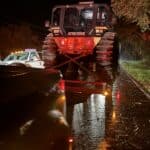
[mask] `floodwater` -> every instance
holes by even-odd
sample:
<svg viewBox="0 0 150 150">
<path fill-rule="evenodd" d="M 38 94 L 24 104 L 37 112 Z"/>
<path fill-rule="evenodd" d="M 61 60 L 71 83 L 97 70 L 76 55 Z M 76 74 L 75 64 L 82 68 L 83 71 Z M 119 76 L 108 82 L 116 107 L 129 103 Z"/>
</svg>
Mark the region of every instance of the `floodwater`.
<svg viewBox="0 0 150 150">
<path fill-rule="evenodd" d="M 1 106 L 0 115 L 0 123 L 1 121 L 0 128 L 0 150 L 49 150 L 58 149 L 66 150 L 67 145 L 68 145 L 67 141 L 68 133 L 68 124 L 65 119 L 62 112 L 66 110 L 64 102 L 65 103 L 64 99 L 64 95 L 59 95 L 51 94 L 51 96 L 45 96 L 42 94 L 35 93 L 35 94 L 19 99 L 20 101 L 21 99 L 20 103 L 19 101 L 9 104 Z M 61 105 L 61 107 L 58 106 Z M 62 110 L 60 111 L 57 110 Z"/>
<path fill-rule="evenodd" d="M 64 92 L 59 91 L 57 88 L 57 83 L 60 79 L 57 72 L 53 71 L 50 72 L 42 70 L 32 70 L 27 68 L 17 67 L 10 67 L 6 68 L 2 67 L 0 71 L 2 73 L 0 77 L 1 81 L 0 106 L 0 150 L 42 150 L 59 149 L 66 150 L 68 145 L 67 140 L 69 129 L 68 124 L 64 116 L 66 108 L 65 101 L 64 96 L 65 98 Z"/>
<path fill-rule="evenodd" d="M 64 88 L 62 83 L 65 83 L 65 92 L 58 92 L 56 87 L 52 88 L 48 91 L 38 93 L 34 93 L 30 95 L 18 98 L 16 102 L 10 103 L 7 105 L 1 105 L 0 108 L 0 150 L 68 150 L 68 135 L 73 138 L 73 142 L 69 144 L 69 150 L 142 150 L 146 150 L 150 149 L 150 99 L 143 94 L 128 77 L 125 72 L 121 69 L 116 73 L 111 70 L 111 68 L 98 68 L 95 72 L 95 69 L 90 72 L 83 72 L 81 70 L 76 74 L 68 71 L 63 81 L 60 85 Z"/>
<path fill-rule="evenodd" d="M 150 149 L 150 110 L 149 112 L 150 104 L 150 99 L 143 94 L 135 85 L 121 68 L 118 75 L 116 76 L 112 86 L 112 98 L 106 98 L 106 96 L 99 94 L 91 94 L 83 101 L 85 102 L 80 101 L 79 103 L 68 105 L 67 110 L 68 108 L 68 120 L 72 130 L 72 136 L 74 137 L 74 141 L 72 145 L 72 149 L 77 150 L 146 150 Z M 75 100 L 78 99 L 83 98 L 82 94 L 81 92 Z M 73 97 L 70 96 L 70 99 L 73 100 Z"/>
</svg>

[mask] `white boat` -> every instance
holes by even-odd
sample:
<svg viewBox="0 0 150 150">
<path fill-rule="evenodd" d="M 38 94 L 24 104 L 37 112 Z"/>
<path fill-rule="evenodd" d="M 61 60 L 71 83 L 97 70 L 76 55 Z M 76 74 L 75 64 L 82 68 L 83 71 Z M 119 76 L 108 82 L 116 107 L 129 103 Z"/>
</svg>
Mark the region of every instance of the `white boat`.
<svg viewBox="0 0 150 150">
<path fill-rule="evenodd" d="M 37 50 L 35 49 L 26 49 L 23 51 L 19 51 L 13 52 L 10 54 L 5 58 L 4 59 L 3 61 L 0 61 L 0 65 L 9 66 L 7 65 L 16 66 L 24 66 L 34 68 L 39 68 L 43 69 L 45 68 L 44 63 L 43 59 L 42 61 L 39 54 Z"/>
</svg>

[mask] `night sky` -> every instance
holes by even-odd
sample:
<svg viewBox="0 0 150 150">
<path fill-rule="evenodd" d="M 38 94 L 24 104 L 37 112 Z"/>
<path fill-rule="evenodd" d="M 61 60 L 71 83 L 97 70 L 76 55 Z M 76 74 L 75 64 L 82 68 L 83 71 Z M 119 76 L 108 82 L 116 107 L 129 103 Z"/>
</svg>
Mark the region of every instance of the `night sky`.
<svg viewBox="0 0 150 150">
<path fill-rule="evenodd" d="M 77 3 L 79 1 L 77 0 L 1 0 L 0 9 L 0 22 L 3 23 L 11 23 L 21 21 L 30 22 L 28 23 L 39 25 L 44 25 L 45 20 L 49 19 L 50 17 L 51 9 L 54 5 L 65 4 Z M 100 2 L 105 2 L 107 3 L 111 1 L 109 0 L 96 0 L 95 2 L 99 3 Z"/>
</svg>

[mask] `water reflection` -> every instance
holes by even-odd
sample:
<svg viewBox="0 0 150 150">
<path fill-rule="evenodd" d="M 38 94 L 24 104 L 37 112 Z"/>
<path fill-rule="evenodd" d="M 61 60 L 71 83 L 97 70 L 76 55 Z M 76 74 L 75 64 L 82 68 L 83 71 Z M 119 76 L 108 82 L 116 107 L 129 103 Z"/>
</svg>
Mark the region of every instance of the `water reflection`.
<svg viewBox="0 0 150 150">
<path fill-rule="evenodd" d="M 77 78 L 72 78 L 72 82 L 69 77 L 69 83 L 66 78 L 66 100 L 68 105 L 67 106 L 67 119 L 69 123 L 71 126 L 72 136 L 74 137 L 73 150 L 97 150 L 99 149 L 104 150 L 108 148 L 109 148 L 109 140 L 106 138 L 109 131 L 109 129 L 108 131 L 109 126 L 107 122 L 108 121 L 115 125 L 116 119 L 116 112 L 114 106 L 114 104 L 117 102 L 113 102 L 112 95 L 114 95 L 112 91 L 113 89 L 113 83 L 115 79 L 112 70 L 104 68 L 97 68 L 96 72 L 91 72 L 90 74 L 86 74 L 86 76 L 84 76 L 84 72 L 82 72 L 82 74 L 80 69 L 80 73 L 77 77 L 76 75 Z M 108 93 L 105 95 L 106 91 Z M 82 75 L 82 77 L 79 76 Z"/>
<path fill-rule="evenodd" d="M 73 149 L 78 150 L 95 150 L 100 147 L 107 147 L 109 143 L 105 136 L 109 133 L 107 121 L 111 121 L 116 120 L 116 116 L 114 106 L 115 104 L 111 98 L 111 94 L 113 81 L 112 75 L 110 70 L 105 68 L 97 68 L 97 71 L 92 72 L 88 74 L 81 70 L 80 71 L 77 76 L 73 74 L 71 76 L 69 71 L 69 79 L 65 77 L 66 85 L 66 93 L 59 93 L 57 87 L 57 86 L 48 91 L 41 91 L 41 93 L 37 93 L 33 96 L 27 97 L 23 97 L 20 102 L 22 107 L 20 109 L 20 104 L 18 105 L 19 109 L 14 111 L 14 115 L 20 113 L 13 122 L 17 127 L 13 128 L 17 129 L 17 134 L 13 132 L 13 136 L 9 137 L 10 134 L 6 135 L 8 139 L 4 141 L 7 150 L 13 145 L 15 150 L 23 150 L 22 146 L 23 147 L 29 150 L 32 147 L 41 150 L 43 146 L 48 149 L 54 149 L 51 147 L 59 148 L 63 149 L 67 144 L 65 143 L 68 132 L 68 127 L 66 127 L 66 122 L 64 122 L 64 118 L 57 113 L 59 119 L 54 118 L 55 113 L 51 112 L 55 109 L 59 110 L 62 114 L 66 115 L 68 122 L 71 128 L 71 134 L 74 136 Z M 110 99 L 106 96 L 104 96 L 104 91 L 107 90 L 110 92 Z M 20 121 L 20 123 L 16 125 L 16 122 L 21 118 L 26 119 Z M 60 137 L 65 137 L 65 140 L 58 141 Z M 18 125 L 21 132 L 22 136 L 18 131 Z M 31 113 L 24 116 L 22 113 L 27 113 Z M 27 105 L 27 99 L 31 100 Z M 54 138 L 58 138 L 56 139 L 54 143 Z M 66 106 L 66 100 L 68 105 Z M 22 124 L 26 122 L 28 124 Z M 28 106 L 23 105 L 25 104 Z M 17 147 L 16 149 L 15 144 Z"/>
<path fill-rule="evenodd" d="M 84 103 L 74 104 L 76 105 L 69 106 L 67 107 L 72 107 L 72 129 L 72 133 L 74 137 L 74 142 L 73 149 L 78 150 L 87 150 L 85 149 L 92 150 L 97 149 L 100 141 L 105 137 L 105 125 L 106 113 L 106 109 L 105 104 L 106 106 L 106 101 L 105 96 L 98 94 L 92 94 Z"/>
<path fill-rule="evenodd" d="M 98 146 L 97 150 L 108 150 L 110 148 L 110 144 L 104 139 L 103 138 Z"/>
<path fill-rule="evenodd" d="M 70 97 L 71 100 L 76 99 L 84 99 L 74 104 L 69 104 L 67 108 L 69 109 L 67 115 L 69 123 L 72 129 L 72 134 L 74 137 L 73 150 L 107 150 L 111 149 L 118 150 L 135 150 L 139 149 L 142 150 L 146 150 L 150 148 L 150 140 L 149 112 L 149 99 L 142 93 L 140 91 L 126 75 L 124 71 L 120 70 L 121 75 L 117 77 L 112 87 L 112 96 L 109 100 L 107 97 L 97 94 L 87 94 L 87 97 L 82 95 L 86 95 L 86 92 L 83 92 L 77 95 Z"/>
<path fill-rule="evenodd" d="M 116 98 L 110 99 L 112 100 L 108 99 L 103 95 L 99 94 L 91 94 L 85 102 L 72 105 L 68 105 L 68 109 L 69 113 L 67 114 L 69 121 L 71 125 L 72 133 L 74 138 L 73 149 L 76 150 L 105 150 L 110 148 L 111 142 L 109 138 L 109 137 L 114 136 L 114 131 L 113 129 L 118 121 L 117 119 L 116 102 Z M 72 112 L 72 113 L 69 112 L 73 111 Z"/>
</svg>

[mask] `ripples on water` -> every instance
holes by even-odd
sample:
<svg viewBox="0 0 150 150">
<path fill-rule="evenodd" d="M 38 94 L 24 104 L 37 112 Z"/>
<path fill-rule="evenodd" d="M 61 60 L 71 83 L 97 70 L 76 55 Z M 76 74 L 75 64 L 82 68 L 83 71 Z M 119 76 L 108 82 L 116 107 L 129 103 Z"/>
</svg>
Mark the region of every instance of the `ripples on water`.
<svg viewBox="0 0 150 150">
<path fill-rule="evenodd" d="M 110 147 L 110 146 L 107 140 L 106 139 L 105 140 L 107 127 L 106 122 L 107 118 L 111 116 L 115 119 L 115 112 L 112 116 L 112 108 L 113 110 L 112 103 L 113 103 L 111 97 L 110 99 L 106 99 L 106 98 L 102 93 L 100 84 L 99 86 L 94 86 L 96 85 L 91 83 L 103 83 L 107 84 L 111 86 L 113 82 L 113 75 L 108 74 L 108 71 L 103 69 L 98 70 L 100 71 L 94 72 L 92 73 L 94 74 L 89 74 L 85 77 L 83 77 L 84 75 L 78 79 L 82 79 L 83 80 L 89 84 L 82 82 L 81 85 L 72 83 L 72 84 L 68 86 L 71 86 L 73 90 L 72 91 L 67 93 L 66 96 L 68 101 L 74 101 L 74 103 L 68 104 L 67 108 L 68 112 L 67 115 L 68 121 L 71 126 L 72 134 L 74 138 L 73 149 L 76 150 L 96 150 L 98 149 L 105 150 Z M 77 88 L 72 87 L 76 86 L 81 89 L 84 87 L 88 88 L 87 90 L 80 92 L 79 91 L 79 90 L 76 91 Z M 87 93 L 88 89 L 90 89 L 91 93 Z M 94 90 L 92 91 L 93 86 L 95 90 L 96 89 L 94 94 Z M 99 93 L 98 94 L 97 89 L 99 89 Z"/>
</svg>

